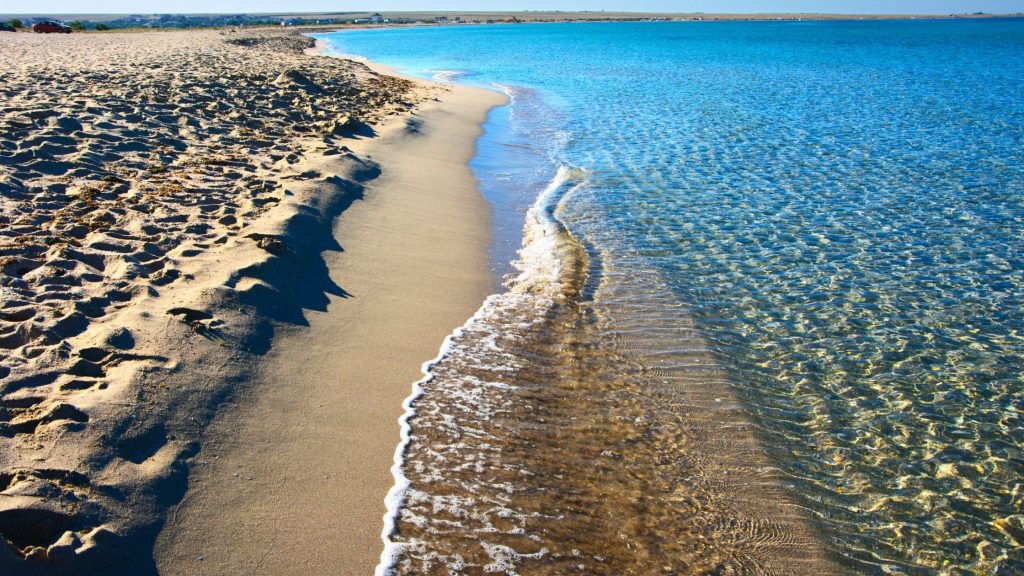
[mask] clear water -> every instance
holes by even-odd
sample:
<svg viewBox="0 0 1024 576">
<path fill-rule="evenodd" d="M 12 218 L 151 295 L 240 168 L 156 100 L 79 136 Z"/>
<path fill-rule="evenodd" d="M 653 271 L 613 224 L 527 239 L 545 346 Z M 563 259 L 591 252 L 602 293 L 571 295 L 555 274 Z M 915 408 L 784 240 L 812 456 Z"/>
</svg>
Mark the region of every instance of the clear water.
<svg viewBox="0 0 1024 576">
<path fill-rule="evenodd" d="M 491 298 L 457 338 L 416 401 L 405 467 L 411 485 L 396 513 L 394 558 L 382 567 L 406 573 L 775 573 L 1024 574 L 1024 313 L 1024 20 L 792 23 L 631 23 L 455 27 L 344 32 L 328 36 L 334 47 L 423 75 L 458 69 L 458 81 L 503 86 L 518 97 L 491 117 L 474 168 L 496 208 L 495 266 L 500 273 L 523 229 L 525 245 L 506 293 Z M 524 211 L 547 186 L 546 200 L 528 215 Z"/>
</svg>

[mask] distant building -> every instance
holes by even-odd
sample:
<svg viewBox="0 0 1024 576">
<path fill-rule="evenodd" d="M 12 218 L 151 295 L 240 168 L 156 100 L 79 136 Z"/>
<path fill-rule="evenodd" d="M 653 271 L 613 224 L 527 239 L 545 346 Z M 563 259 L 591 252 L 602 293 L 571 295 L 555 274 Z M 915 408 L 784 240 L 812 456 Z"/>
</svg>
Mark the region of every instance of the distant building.
<svg viewBox="0 0 1024 576">
<path fill-rule="evenodd" d="M 446 16 L 439 16 L 434 19 L 435 23 L 442 24 L 448 24 L 450 19 Z"/>
<path fill-rule="evenodd" d="M 353 23 L 358 24 L 384 24 L 389 23 L 389 20 L 385 18 L 379 13 L 373 13 L 370 17 L 366 18 L 359 18 L 352 21 Z"/>
</svg>

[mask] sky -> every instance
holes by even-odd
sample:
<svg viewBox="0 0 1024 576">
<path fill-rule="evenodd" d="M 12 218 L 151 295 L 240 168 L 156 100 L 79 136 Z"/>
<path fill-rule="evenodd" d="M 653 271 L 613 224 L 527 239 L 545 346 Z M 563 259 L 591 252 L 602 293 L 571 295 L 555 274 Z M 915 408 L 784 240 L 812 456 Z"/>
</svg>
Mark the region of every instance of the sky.
<svg viewBox="0 0 1024 576">
<path fill-rule="evenodd" d="M 894 13 L 941 14 L 983 11 L 993 13 L 1024 12 L 1024 0 L 701 0 L 356 0 L 151 0 L 134 2 L 121 0 L 0 0 L 0 13 L 56 13 L 75 14 L 98 13 L 179 13 L 220 12 L 232 13 L 285 12 L 392 11 L 450 10 L 454 11 L 521 10 L 599 10 L 618 11 L 754 13 L 761 12 L 813 12 L 885 14 Z"/>
</svg>

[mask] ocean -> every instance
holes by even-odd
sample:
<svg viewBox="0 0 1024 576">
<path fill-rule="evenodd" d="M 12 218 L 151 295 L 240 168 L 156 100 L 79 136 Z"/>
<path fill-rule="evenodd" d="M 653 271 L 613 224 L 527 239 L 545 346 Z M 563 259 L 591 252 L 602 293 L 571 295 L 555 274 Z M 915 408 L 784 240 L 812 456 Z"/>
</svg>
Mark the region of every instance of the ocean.
<svg viewBox="0 0 1024 576">
<path fill-rule="evenodd" d="M 389 506 L 381 573 L 420 574 L 1024 574 L 1024 313 L 1024 19 L 812 22 L 664 22 L 455 26 L 346 31 L 322 36 L 337 53 L 361 55 L 411 74 L 504 90 L 511 103 L 491 113 L 472 166 L 493 209 L 492 268 L 506 283 L 448 342 L 410 398 Z"/>
</svg>

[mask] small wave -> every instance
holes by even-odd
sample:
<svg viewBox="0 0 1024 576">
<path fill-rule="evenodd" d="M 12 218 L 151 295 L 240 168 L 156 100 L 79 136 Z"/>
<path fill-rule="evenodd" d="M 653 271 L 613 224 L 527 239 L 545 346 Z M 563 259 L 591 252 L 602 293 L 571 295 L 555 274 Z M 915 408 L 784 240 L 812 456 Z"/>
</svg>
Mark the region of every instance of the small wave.
<svg viewBox="0 0 1024 576">
<path fill-rule="evenodd" d="M 307 34 L 307 36 L 321 42 L 323 47 L 322 52 L 324 55 L 363 62 L 370 62 L 369 58 L 364 55 L 347 52 L 341 49 L 339 45 L 335 43 L 329 34 Z"/>
<path fill-rule="evenodd" d="M 562 299 L 573 294 L 573 284 L 579 281 L 574 272 L 580 268 L 586 255 L 580 244 L 556 214 L 560 206 L 564 204 L 569 196 L 585 184 L 586 171 L 561 166 L 553 178 L 528 211 L 523 233 L 523 246 L 514 265 L 521 273 L 506 284 L 511 292 L 528 292 L 544 295 L 553 299 Z"/>
<path fill-rule="evenodd" d="M 476 348 L 500 353 L 493 336 L 479 336 L 500 333 L 502 321 L 530 321 L 525 318 L 517 319 L 515 311 L 529 310 L 540 311 L 577 293 L 582 283 L 578 273 L 585 270 L 586 255 L 581 245 L 555 214 L 571 194 L 586 183 L 586 171 L 562 166 L 539 195 L 525 217 L 523 245 L 517 261 L 512 264 L 520 273 L 506 283 L 506 292 L 489 296 L 469 320 L 445 339 L 437 357 L 422 365 L 423 378 L 412 385 L 412 392 L 403 403 L 404 412 L 399 420 L 401 438 L 394 455 L 391 471 L 395 481 L 385 499 L 386 510 L 382 535 L 384 546 L 375 574 L 381 576 L 390 574 L 409 545 L 392 538 L 397 533 L 400 511 L 413 488 L 405 472 L 406 455 L 414 438 L 412 423 L 417 416 L 416 403 L 424 394 L 425 386 L 435 379 L 434 368 L 455 352 L 474 357 Z M 461 342 L 468 333 L 476 336 L 474 343 Z M 508 386 L 499 382 L 483 383 L 495 387 Z M 492 369 L 500 372 L 503 367 L 495 365 Z"/>
<path fill-rule="evenodd" d="M 517 96 L 519 92 L 516 88 L 512 86 L 499 83 L 492 83 L 493 87 L 502 92 L 509 98 L 509 104 L 514 110 L 514 105 L 516 101 Z"/>
<path fill-rule="evenodd" d="M 441 82 L 453 83 L 469 75 L 468 71 L 464 70 L 444 69 L 430 71 L 433 73 L 431 77 L 434 81 Z"/>
</svg>

